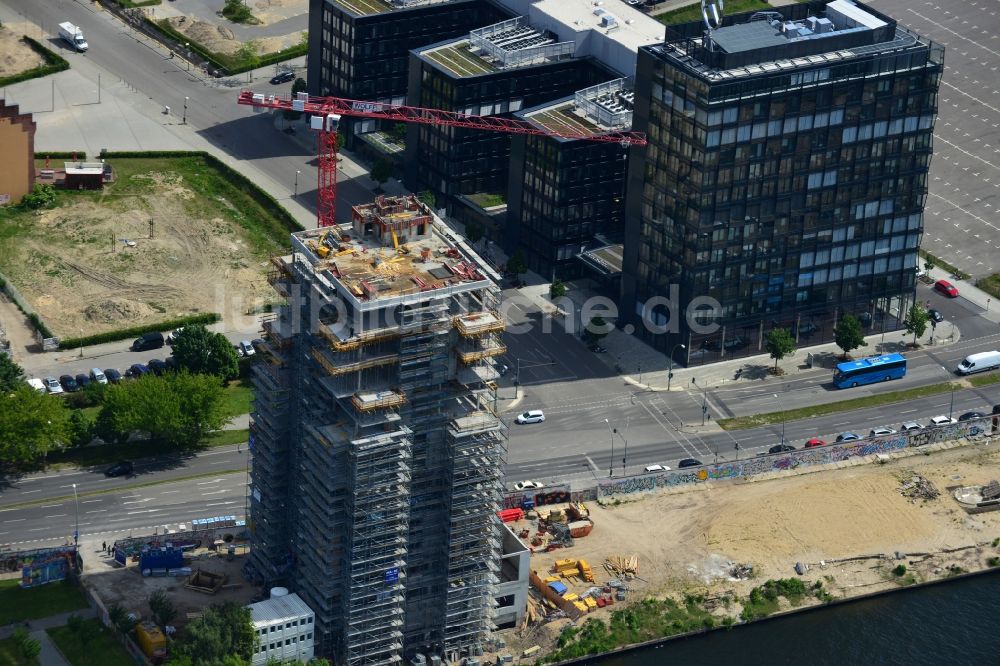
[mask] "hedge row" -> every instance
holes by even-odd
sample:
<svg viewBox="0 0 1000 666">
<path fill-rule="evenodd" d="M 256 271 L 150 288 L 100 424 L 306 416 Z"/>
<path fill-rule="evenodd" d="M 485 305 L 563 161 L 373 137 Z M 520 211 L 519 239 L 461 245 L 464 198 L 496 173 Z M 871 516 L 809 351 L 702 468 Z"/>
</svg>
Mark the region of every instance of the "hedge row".
<svg viewBox="0 0 1000 666">
<path fill-rule="evenodd" d="M 136 2 L 132 0 L 110 0 L 119 5 L 126 8 L 138 8 L 158 5 L 162 4 L 162 0 L 143 0 Z"/>
<path fill-rule="evenodd" d="M 0 78 L 0 87 L 12 85 L 27 80 L 45 76 L 69 69 L 69 62 L 37 41 L 27 36 L 23 36 L 22 40 L 45 59 L 45 64 L 4 78 Z"/>
<path fill-rule="evenodd" d="M 215 313 L 204 313 L 151 324 L 101 333 L 89 336 L 60 340 L 60 349 L 70 349 L 111 342 L 132 338 L 136 338 L 146 333 L 167 331 L 189 325 L 202 324 L 208 325 L 217 322 L 221 317 Z"/>
<path fill-rule="evenodd" d="M 190 50 L 196 53 L 227 75 L 233 75 L 296 57 L 306 55 L 308 51 L 308 44 L 298 44 L 280 51 L 260 56 L 253 65 L 238 59 L 234 56 L 213 51 L 173 28 L 167 19 L 155 20 L 146 16 L 146 23 L 152 28 L 179 45 L 187 43 Z"/>
<path fill-rule="evenodd" d="M 289 233 L 302 231 L 303 227 L 296 220 L 274 197 L 260 188 L 251 180 L 239 172 L 233 169 L 213 155 L 203 151 L 160 151 L 154 150 L 144 151 L 122 152 L 102 150 L 100 155 L 102 159 L 119 158 L 155 158 L 200 157 L 210 166 L 222 172 L 228 183 L 249 196 L 282 225 Z"/>
<path fill-rule="evenodd" d="M 77 158 L 86 157 L 86 150 L 80 150 L 78 151 L 43 151 L 34 153 L 34 159 L 72 159 L 75 155 Z"/>
</svg>

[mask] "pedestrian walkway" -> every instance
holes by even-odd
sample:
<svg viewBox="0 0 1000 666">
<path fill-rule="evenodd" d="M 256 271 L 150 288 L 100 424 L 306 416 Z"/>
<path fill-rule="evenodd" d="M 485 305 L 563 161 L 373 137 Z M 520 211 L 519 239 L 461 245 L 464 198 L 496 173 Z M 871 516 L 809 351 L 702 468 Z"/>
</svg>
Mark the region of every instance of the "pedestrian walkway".
<svg viewBox="0 0 1000 666">
<path fill-rule="evenodd" d="M 97 618 L 96 612 L 91 606 L 76 610 L 57 614 L 41 618 L 30 620 L 28 628 L 33 634 L 39 631 L 43 632 L 48 629 L 63 626 L 67 623 L 69 616 L 76 615 L 84 619 Z M 0 627 L 0 639 L 9 638 L 17 629 L 22 627 L 24 623 L 16 623 Z M 39 663 L 48 664 L 43 659 Z"/>
</svg>

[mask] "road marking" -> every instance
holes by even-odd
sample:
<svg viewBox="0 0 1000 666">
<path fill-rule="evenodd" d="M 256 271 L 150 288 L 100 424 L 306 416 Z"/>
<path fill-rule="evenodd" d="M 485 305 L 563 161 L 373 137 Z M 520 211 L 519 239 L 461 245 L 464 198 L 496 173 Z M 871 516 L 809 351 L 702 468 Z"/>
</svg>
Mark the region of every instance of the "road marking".
<svg viewBox="0 0 1000 666">
<path fill-rule="evenodd" d="M 221 477 L 210 481 L 200 482 L 195 485 L 208 485 L 218 483 L 222 481 Z"/>
<path fill-rule="evenodd" d="M 21 494 L 29 494 L 34 493 L 41 492 L 41 489 L 36 489 L 38 490 L 25 491 L 21 491 Z"/>
<path fill-rule="evenodd" d="M 17 522 L 21 522 L 25 520 L 24 518 L 19 518 L 21 519 L 14 519 L 3 521 L 5 523 Z"/>
<path fill-rule="evenodd" d="M 90 514 L 103 512 L 107 512 L 109 510 L 91 510 L 93 511 L 88 511 L 85 513 Z"/>
<path fill-rule="evenodd" d="M 148 510 L 130 511 L 129 513 L 128 511 L 126 515 L 133 515 L 137 514 L 150 513 L 159 511 L 159 509 L 146 509 Z"/>
<path fill-rule="evenodd" d="M 835 427 L 838 427 L 846 425 L 850 425 L 851 421 L 845 421 L 847 422 L 842 422 L 831 424 Z"/>
<path fill-rule="evenodd" d="M 46 519 L 60 517 L 64 517 L 67 515 L 65 514 L 57 514 L 53 515 L 50 515 L 45 517 Z"/>
<path fill-rule="evenodd" d="M 122 502 L 123 505 L 136 504 L 142 503 L 146 502 L 151 501 L 152 498 L 144 498 L 146 499 L 137 500 L 126 502 Z"/>
<path fill-rule="evenodd" d="M 598 467 L 594 461 L 592 460 L 590 456 L 585 456 L 585 458 L 593 469 L 595 471 L 600 471 Z"/>
<path fill-rule="evenodd" d="M 230 502 L 210 503 L 209 503 L 204 506 L 218 506 L 236 504 L 236 502 L 234 501 L 228 501 Z"/>
<path fill-rule="evenodd" d="M 179 490 L 173 490 L 171 491 L 164 491 L 160 493 L 162 494 L 172 494 L 182 492 Z"/>
<path fill-rule="evenodd" d="M 90 500 L 86 500 L 81 502 L 83 504 L 90 503 L 94 503 L 103 501 L 103 499 L 94 499 Z"/>
<path fill-rule="evenodd" d="M 223 493 L 228 492 L 225 488 L 220 490 L 203 493 L 200 494 L 203 496 L 205 496 L 219 494 Z"/>
<path fill-rule="evenodd" d="M 215 465 L 226 464 L 226 461 L 218 461 L 216 462 L 211 462 L 208 464 L 212 465 Z"/>
<path fill-rule="evenodd" d="M 910 410 L 905 410 L 898 413 L 903 414 L 913 413 L 919 411 L 918 409 L 914 409 Z"/>
<path fill-rule="evenodd" d="M 55 508 L 61 506 L 61 502 L 60 504 L 48 505 L 44 505 L 39 508 Z"/>
</svg>

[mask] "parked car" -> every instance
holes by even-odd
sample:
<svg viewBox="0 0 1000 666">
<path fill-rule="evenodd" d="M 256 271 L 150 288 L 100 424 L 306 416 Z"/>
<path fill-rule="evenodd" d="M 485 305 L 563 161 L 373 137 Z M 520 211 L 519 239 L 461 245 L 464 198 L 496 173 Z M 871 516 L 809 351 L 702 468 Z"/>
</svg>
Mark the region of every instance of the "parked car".
<svg viewBox="0 0 1000 666">
<path fill-rule="evenodd" d="M 179 327 L 168 334 L 166 338 L 166 343 L 172 345 L 175 341 L 178 335 L 183 329 L 183 327 Z"/>
<path fill-rule="evenodd" d="M 668 466 L 657 464 L 653 464 L 645 466 L 644 471 L 649 472 L 655 472 L 670 471 L 671 468 Z"/>
<path fill-rule="evenodd" d="M 861 439 L 860 435 L 852 432 L 845 432 L 838 435 L 835 442 L 846 442 L 859 440 Z"/>
<path fill-rule="evenodd" d="M 114 477 L 131 475 L 134 470 L 134 466 L 132 462 L 128 461 L 120 461 L 105 470 L 104 474 L 108 477 Z"/>
<path fill-rule="evenodd" d="M 768 453 L 775 454 L 792 451 L 796 450 L 794 446 L 786 444 L 780 444 L 773 446 L 769 449 Z"/>
<path fill-rule="evenodd" d="M 269 82 L 273 85 L 276 85 L 293 81 L 296 77 L 294 71 L 286 71 L 278 74 L 271 78 Z"/>
<path fill-rule="evenodd" d="M 825 446 L 826 444 L 825 440 L 818 438 L 811 438 L 805 442 L 804 448 L 811 448 Z"/>
<path fill-rule="evenodd" d="M 80 387 L 73 376 L 67 374 L 59 377 L 59 382 L 63 389 L 67 392 L 74 392 L 79 391 Z"/>
<path fill-rule="evenodd" d="M 56 378 L 52 377 L 46 377 L 43 381 L 45 387 L 49 394 L 62 394 L 64 391 L 60 383 Z"/>
<path fill-rule="evenodd" d="M 690 458 L 679 460 L 678 465 L 679 468 L 687 468 L 691 467 L 700 466 L 704 463 L 696 459 Z"/>
<path fill-rule="evenodd" d="M 255 351 L 252 343 L 248 340 L 243 340 L 237 345 L 241 352 L 243 356 L 249 357 L 254 355 Z"/>
<path fill-rule="evenodd" d="M 143 335 L 134 341 L 131 348 L 132 351 L 147 351 L 162 348 L 165 343 L 163 334 L 158 332 L 152 332 Z"/>
<path fill-rule="evenodd" d="M 951 298 L 955 298 L 959 296 L 959 292 L 957 288 L 947 280 L 938 280 L 934 285 L 935 290 Z"/>
<path fill-rule="evenodd" d="M 964 421 L 982 418 L 986 416 L 984 413 L 977 411 L 972 411 L 961 414 L 958 418 L 958 422 Z"/>
<path fill-rule="evenodd" d="M 901 425 L 901 431 L 906 432 L 922 430 L 924 426 L 914 421 L 906 422 Z"/>
<path fill-rule="evenodd" d="M 931 418 L 928 424 L 928 427 L 947 425 L 957 423 L 956 419 L 948 416 L 940 415 Z"/>
<path fill-rule="evenodd" d="M 589 346 L 589 350 L 595 353 L 605 353 L 608 351 L 606 347 L 596 344 Z"/>
<path fill-rule="evenodd" d="M 176 372 L 178 369 L 178 365 L 177 360 L 172 356 L 170 356 L 165 359 L 164 363 L 166 371 Z"/>
<path fill-rule="evenodd" d="M 530 410 L 516 416 L 515 422 L 519 424 L 541 423 L 545 421 L 545 417 L 542 410 Z"/>
<path fill-rule="evenodd" d="M 90 378 L 87 374 L 82 373 L 75 375 L 75 380 L 77 384 L 80 389 L 86 388 L 91 382 Z"/>
<path fill-rule="evenodd" d="M 726 340 L 723 346 L 727 350 L 741 349 L 749 344 L 747 340 L 739 336 L 737 336 Z"/>
<path fill-rule="evenodd" d="M 897 430 L 887 427 L 878 427 L 870 430 L 869 437 L 884 436 L 897 434 Z"/>
<path fill-rule="evenodd" d="M 798 329 L 798 334 L 801 338 L 803 336 L 807 337 L 819 330 L 818 326 L 811 322 L 804 322 Z"/>
<path fill-rule="evenodd" d="M 929 309 L 928 314 L 929 318 L 935 323 L 939 323 L 943 322 L 945 318 L 943 314 L 939 310 L 935 309 Z"/>
<path fill-rule="evenodd" d="M 97 368 L 92 368 L 90 371 L 90 379 L 95 382 L 101 384 L 107 384 L 109 380 L 106 375 L 101 369 Z"/>
<path fill-rule="evenodd" d="M 45 393 L 47 389 L 43 381 L 37 378 L 30 378 L 25 381 L 30 387 L 41 393 Z"/>
<path fill-rule="evenodd" d="M 158 359 L 151 359 L 147 364 L 149 371 L 155 375 L 159 376 L 164 374 L 167 369 L 167 366 L 164 360 Z"/>
<path fill-rule="evenodd" d="M 104 370 L 104 374 L 106 378 L 109 383 L 115 384 L 120 382 L 122 378 L 122 374 L 117 369 L 113 368 L 109 368 Z"/>
<path fill-rule="evenodd" d="M 529 480 L 525 480 L 514 484 L 514 489 L 520 491 L 524 490 L 539 489 L 544 487 L 544 483 Z"/>
<path fill-rule="evenodd" d="M 998 404 L 993 406 L 991 414 L 994 415 L 1000 415 L 1000 404 Z"/>
<path fill-rule="evenodd" d="M 146 365 L 142 364 L 132 364 L 126 372 L 127 377 L 135 378 L 139 378 L 148 373 L 149 369 Z"/>
</svg>

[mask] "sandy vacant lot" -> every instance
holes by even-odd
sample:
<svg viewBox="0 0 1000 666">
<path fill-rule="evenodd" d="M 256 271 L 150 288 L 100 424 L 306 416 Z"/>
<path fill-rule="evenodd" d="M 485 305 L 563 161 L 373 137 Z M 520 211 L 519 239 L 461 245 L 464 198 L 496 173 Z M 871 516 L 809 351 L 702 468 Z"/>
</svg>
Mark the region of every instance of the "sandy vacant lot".
<svg viewBox="0 0 1000 666">
<path fill-rule="evenodd" d="M 258 54 L 273 53 L 298 44 L 302 38 L 301 31 L 296 31 L 280 36 L 264 36 L 266 27 L 296 15 L 308 13 L 308 0 L 258 0 L 249 4 L 253 15 L 262 22 L 255 26 L 241 26 L 240 29 L 253 33 L 259 29 L 262 36 L 251 38 L 258 43 Z M 173 28 L 212 51 L 230 55 L 235 53 L 243 44 L 231 27 L 233 23 L 220 16 L 211 21 L 185 15 L 172 17 L 168 19 Z"/>
<path fill-rule="evenodd" d="M 151 169 L 129 172 L 132 160 L 110 160 L 125 171 L 120 181 L 102 195 L 71 197 L 59 208 L 40 210 L 24 221 L 15 241 L 0 251 L 0 268 L 58 337 L 72 337 L 172 319 L 189 314 L 217 312 L 231 322 L 260 304 L 272 293 L 265 279 L 268 251 L 252 241 L 236 220 L 242 216 L 230 201 L 200 195 L 178 172 L 170 171 L 168 160 L 148 161 Z"/>
<path fill-rule="evenodd" d="M 26 42 L 22 41 L 23 30 L 18 29 L 22 27 L 14 23 L 13 25 L 0 27 L 0 78 L 11 76 L 34 68 L 44 64 L 44 59 L 29 46 Z"/>
<path fill-rule="evenodd" d="M 1000 536 L 1000 512 L 967 515 L 945 489 L 950 486 L 978 485 L 1000 476 L 1000 450 L 994 445 L 977 444 L 896 459 L 886 464 L 871 463 L 756 482 L 706 484 L 686 492 L 643 495 L 618 506 L 589 505 L 596 526 L 590 536 L 576 540 L 574 548 L 533 555 L 532 569 L 547 572 L 557 558 L 588 559 L 599 583 L 610 578 L 601 565 L 608 555 L 639 555 L 641 580 L 634 580 L 632 600 L 648 595 L 681 597 L 686 592 L 745 597 L 751 589 L 769 579 L 795 577 L 796 561 L 811 567 L 803 578 L 807 585 L 821 578 L 835 598 L 899 585 L 889 571 L 898 561 L 876 558 L 837 563 L 844 558 L 902 552 L 909 555 L 905 562 L 917 581 L 943 576 L 952 564 L 970 571 L 984 567 L 987 559 L 1000 553 L 990 542 Z M 508 633 L 509 652 L 537 644 L 548 645 L 569 620 L 559 620 L 546 625 Z M 916 473 L 931 481 L 942 494 L 935 500 L 909 500 L 898 491 L 902 481 Z M 747 581 L 729 578 L 730 563 L 752 564 L 756 575 Z M 587 584 L 569 585 L 575 592 L 586 590 Z M 590 615 L 601 617 L 611 612 L 607 608 Z M 719 613 L 738 614 L 737 606 Z M 973 547 L 950 553 L 941 552 L 967 546 Z"/>
</svg>

